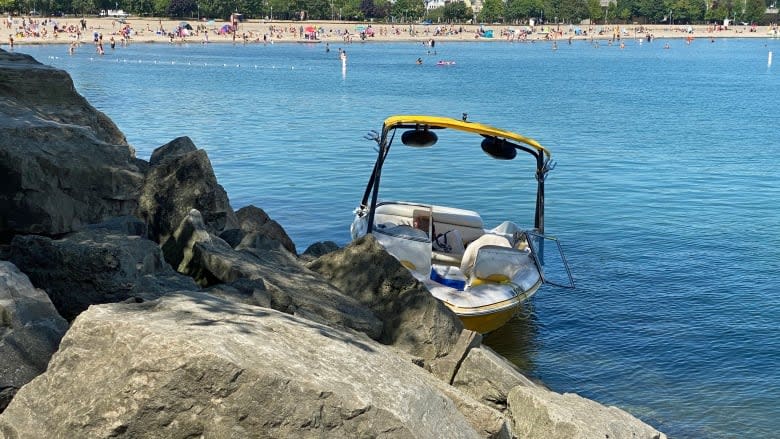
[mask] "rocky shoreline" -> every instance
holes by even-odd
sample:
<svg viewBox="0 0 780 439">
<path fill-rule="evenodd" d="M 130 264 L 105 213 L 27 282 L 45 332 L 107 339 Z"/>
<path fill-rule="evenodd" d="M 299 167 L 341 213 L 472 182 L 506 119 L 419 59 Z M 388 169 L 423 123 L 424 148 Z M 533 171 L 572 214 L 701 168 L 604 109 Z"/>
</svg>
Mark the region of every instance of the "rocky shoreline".
<svg viewBox="0 0 780 439">
<path fill-rule="evenodd" d="M 319 437 L 662 438 L 666 436 L 619 408 L 607 407 L 573 394 L 557 394 L 526 378 L 512 364 L 481 343 L 482 335 L 470 331 L 369 236 L 342 248 L 331 242 L 316 243 L 300 254 L 282 227 L 254 205 L 234 211 L 204 152 L 184 136 L 156 149 L 148 162 L 138 158 L 117 126 L 78 94 L 66 72 L 39 63 L 28 56 L 0 51 L 0 293 L 0 438 L 85 437 Z"/>
</svg>

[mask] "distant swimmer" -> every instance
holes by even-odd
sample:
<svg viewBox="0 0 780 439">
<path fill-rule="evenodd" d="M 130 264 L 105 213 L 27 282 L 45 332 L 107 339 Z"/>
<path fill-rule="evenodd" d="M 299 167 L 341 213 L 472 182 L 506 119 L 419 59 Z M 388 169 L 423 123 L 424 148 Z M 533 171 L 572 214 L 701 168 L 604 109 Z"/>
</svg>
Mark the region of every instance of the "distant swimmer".
<svg viewBox="0 0 780 439">
<path fill-rule="evenodd" d="M 670 49 L 670 45 L 669 43 L 665 43 L 664 47 L 662 48 L 666 49 Z"/>
<path fill-rule="evenodd" d="M 443 66 L 454 65 L 455 63 L 455 61 L 449 60 L 439 60 L 437 63 L 438 66 Z"/>
<path fill-rule="evenodd" d="M 416 64 L 419 65 L 423 64 L 423 59 L 418 57 L 416 61 Z"/>
</svg>

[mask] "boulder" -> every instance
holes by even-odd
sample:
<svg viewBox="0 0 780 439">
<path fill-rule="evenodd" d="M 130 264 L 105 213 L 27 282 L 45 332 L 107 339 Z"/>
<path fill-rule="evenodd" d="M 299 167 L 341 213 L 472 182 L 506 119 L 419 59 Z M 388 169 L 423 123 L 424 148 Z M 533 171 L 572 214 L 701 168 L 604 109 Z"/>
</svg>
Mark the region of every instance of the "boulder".
<svg viewBox="0 0 780 439">
<path fill-rule="evenodd" d="M 77 92 L 71 78 L 67 72 L 39 62 L 29 55 L 4 51 L 0 48 L 0 94 L 4 99 L 0 100 L 0 111 L 8 117 L 4 119 L 2 125 L 20 126 L 30 123 L 54 122 L 63 125 L 69 125 L 88 128 L 98 140 L 110 144 L 127 146 L 126 138 L 114 123 L 103 113 L 97 110 L 82 96 Z"/>
<path fill-rule="evenodd" d="M 174 293 L 152 303 L 96 305 L 80 315 L 65 336 L 46 373 L 23 387 L 0 418 L 0 432 L 7 437 L 294 437 L 438 437 L 455 438 L 508 437 L 500 414 L 479 404 L 420 369 L 394 351 L 358 333 L 328 327 L 279 312 L 227 302 L 203 293 Z"/>
<path fill-rule="evenodd" d="M 115 217 L 109 218 L 100 223 L 86 225 L 86 229 L 92 230 L 101 229 L 111 231 L 121 235 L 147 237 L 147 231 L 146 224 L 137 217 L 130 215 Z"/>
<path fill-rule="evenodd" d="M 311 262 L 315 259 L 332 252 L 337 250 L 341 247 L 338 244 L 332 241 L 321 241 L 310 245 L 300 256 L 305 261 Z"/>
<path fill-rule="evenodd" d="M 287 234 L 280 224 L 273 220 L 261 209 L 252 205 L 248 205 L 236 211 L 236 216 L 239 223 L 239 229 L 227 230 L 219 236 L 234 247 L 243 242 L 245 246 L 249 246 L 252 241 L 258 236 L 278 242 L 288 251 L 293 254 L 297 254 L 295 244 Z M 249 235 L 253 235 L 248 241 L 244 239 Z"/>
<path fill-rule="evenodd" d="M 176 273 L 164 260 L 158 246 L 153 242 L 137 236 L 130 236 L 104 229 L 94 229 L 71 234 L 57 240 L 37 235 L 16 236 L 7 250 L 7 257 L 29 276 L 35 286 L 45 289 L 60 314 L 70 321 L 92 304 L 116 302 L 134 298 L 146 300 L 154 299 L 170 291 L 183 290 L 194 290 L 198 288 L 191 278 Z"/>
<path fill-rule="evenodd" d="M 153 152 L 154 162 L 146 175 L 139 201 L 138 216 L 148 222 L 150 238 L 161 244 L 165 243 L 191 209 L 198 209 L 201 213 L 209 233 L 218 234 L 225 229 L 238 228 L 238 223 L 225 191 L 218 183 L 207 154 L 204 150 L 191 150 L 194 146 L 189 138 L 180 138 L 158 148 Z"/>
<path fill-rule="evenodd" d="M 354 329 L 377 339 L 381 334 L 382 324 L 367 308 L 351 298 L 344 295 L 321 277 L 304 266 L 277 241 L 268 239 L 261 245 L 232 248 L 224 241 L 208 233 L 198 211 L 193 209 L 163 248 L 167 261 L 173 261 L 179 272 L 191 276 L 201 285 L 206 287 L 221 283 L 232 284 L 240 280 L 254 281 L 242 284 L 241 294 L 253 297 L 242 302 L 271 308 L 287 313 L 305 317 L 315 321 Z"/>
<path fill-rule="evenodd" d="M 537 386 L 516 386 L 509 392 L 507 400 L 513 433 L 518 437 L 529 438 L 560 439 L 589 439 L 598 438 L 621 439 L 666 439 L 666 435 L 658 431 L 621 409 L 614 407 L 608 407 L 574 394 L 559 394 Z"/>
<path fill-rule="evenodd" d="M 470 350 L 459 366 L 452 382 L 453 386 L 477 399 L 485 404 L 502 411 L 506 409 L 508 393 L 516 386 L 523 386 L 536 387 L 537 385 L 521 373 L 516 366 L 485 345 Z"/>
<path fill-rule="evenodd" d="M 47 365 L 52 355 L 57 349 L 61 339 L 67 330 L 68 324 L 57 312 L 45 292 L 34 287 L 26 275 L 10 262 L 0 260 L 0 413 L 4 410 L 18 389 L 46 370 Z"/>
<path fill-rule="evenodd" d="M 14 234 L 40 234 L 52 236 L 70 232 L 112 216 L 126 215 L 135 211 L 143 179 L 142 166 L 122 134 L 112 122 L 77 93 L 70 78 L 66 72 L 39 63 L 27 55 L 13 54 L 0 50 L 0 176 L 0 241 L 9 241 Z"/>
<path fill-rule="evenodd" d="M 424 366 L 429 366 L 432 361 L 448 355 L 456 344 L 463 329 L 462 323 L 443 303 L 433 297 L 422 284 L 418 282 L 400 262 L 385 251 L 372 235 L 366 235 L 343 248 L 323 256 L 308 264 L 309 268 L 320 274 L 344 293 L 370 309 L 384 324 L 381 343 L 392 345 L 403 351 L 420 358 Z"/>
<path fill-rule="evenodd" d="M 183 136 L 177 138 L 166 144 L 155 149 L 152 153 L 149 162 L 151 166 L 158 166 L 162 161 L 180 157 L 189 153 L 197 151 L 197 147 L 188 136 Z"/>
</svg>

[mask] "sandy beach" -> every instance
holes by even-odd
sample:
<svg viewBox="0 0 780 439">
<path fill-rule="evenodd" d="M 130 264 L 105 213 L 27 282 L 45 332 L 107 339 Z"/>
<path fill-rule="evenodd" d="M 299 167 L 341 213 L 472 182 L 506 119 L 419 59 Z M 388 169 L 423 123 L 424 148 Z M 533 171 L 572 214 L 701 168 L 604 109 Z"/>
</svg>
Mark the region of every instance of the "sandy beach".
<svg viewBox="0 0 780 439">
<path fill-rule="evenodd" d="M 12 44 L 93 44 L 102 40 L 104 46 L 138 43 L 263 43 L 280 42 L 333 43 L 342 44 L 368 42 L 418 41 L 422 42 L 455 41 L 495 42 L 510 41 L 589 40 L 646 39 L 650 36 L 661 39 L 770 38 L 780 36 L 778 27 L 737 25 L 728 27 L 701 25 L 570 25 L 566 24 L 529 27 L 520 25 L 498 25 L 393 24 L 334 21 L 282 21 L 248 20 L 239 23 L 236 33 L 223 31 L 232 24 L 228 20 L 176 20 L 153 18 L 137 18 L 132 16 L 125 19 L 86 17 L 70 17 L 44 18 L 13 17 L 12 22 L 5 16 L 2 24 L 6 34 L 2 40 L 2 47 L 7 48 Z M 193 29 L 182 30 L 180 24 L 184 21 Z"/>
</svg>

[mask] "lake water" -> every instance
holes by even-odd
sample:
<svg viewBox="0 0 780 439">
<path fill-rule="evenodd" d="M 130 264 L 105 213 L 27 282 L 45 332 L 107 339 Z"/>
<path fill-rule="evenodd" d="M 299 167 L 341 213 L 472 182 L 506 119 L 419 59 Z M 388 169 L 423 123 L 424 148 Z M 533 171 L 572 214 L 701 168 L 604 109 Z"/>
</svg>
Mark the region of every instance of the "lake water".
<svg viewBox="0 0 780 439">
<path fill-rule="evenodd" d="M 570 392 L 623 408 L 675 438 L 769 438 L 780 434 L 780 149 L 780 65 L 767 65 L 770 50 L 780 59 L 780 40 L 698 39 L 689 47 L 683 41 L 627 42 L 626 47 L 561 42 L 555 51 L 549 43 L 437 43 L 435 55 L 416 43 L 349 44 L 346 71 L 336 57 L 340 43 L 303 45 L 134 45 L 97 56 L 88 44 L 69 57 L 65 45 L 17 48 L 70 73 L 78 91 L 115 121 L 142 158 L 148 159 L 153 149 L 184 134 L 206 151 L 235 209 L 254 203 L 283 225 L 301 251 L 315 241 L 349 242 L 348 227 L 375 159 L 374 144 L 361 137 L 394 113 L 429 113 L 484 122 L 533 137 L 551 149 L 558 164 L 547 180 L 546 232 L 561 239 L 578 287 L 573 291 L 544 287 L 512 323 L 488 337 L 488 343 L 557 392 Z M 390 155 L 382 186 L 409 200 L 442 202 L 480 211 L 489 226 L 507 217 L 530 226 L 529 162 L 514 161 L 507 167 L 466 154 L 433 148 L 423 163 L 418 152 L 397 146 Z M 439 59 L 456 61 L 453 66 L 436 67 Z"/>
</svg>

